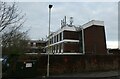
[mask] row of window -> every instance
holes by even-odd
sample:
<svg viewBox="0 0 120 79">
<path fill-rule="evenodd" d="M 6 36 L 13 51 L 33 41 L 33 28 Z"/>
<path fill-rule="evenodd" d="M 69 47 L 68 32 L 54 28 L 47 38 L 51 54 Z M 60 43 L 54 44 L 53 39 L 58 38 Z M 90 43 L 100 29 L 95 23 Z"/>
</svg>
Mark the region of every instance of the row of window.
<svg viewBox="0 0 120 79">
<path fill-rule="evenodd" d="M 62 32 L 58 34 L 57 35 L 52 37 L 51 39 L 50 37 L 50 44 L 52 44 L 63 40 L 63 32 Z"/>
<path fill-rule="evenodd" d="M 28 46 L 32 47 L 36 47 L 43 46 L 41 47 L 45 46 L 45 43 L 40 43 L 32 42 L 28 42 Z"/>
<path fill-rule="evenodd" d="M 61 43 L 56 45 L 50 46 L 50 49 L 47 49 L 47 52 L 50 51 L 50 53 L 62 53 L 63 51 L 63 43 Z"/>
</svg>

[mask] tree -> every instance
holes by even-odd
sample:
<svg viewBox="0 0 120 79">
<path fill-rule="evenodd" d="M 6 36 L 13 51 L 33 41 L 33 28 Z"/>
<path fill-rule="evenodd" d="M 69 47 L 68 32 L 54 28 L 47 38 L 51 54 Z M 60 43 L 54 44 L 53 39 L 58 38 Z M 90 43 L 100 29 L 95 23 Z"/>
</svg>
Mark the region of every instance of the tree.
<svg viewBox="0 0 120 79">
<path fill-rule="evenodd" d="M 10 4 L 9 5 L 5 2 L 0 2 L 0 32 L 1 32 L 7 27 L 16 26 L 20 26 L 24 23 L 20 23 L 21 19 L 22 21 L 25 15 L 21 15 L 23 16 L 19 15 L 21 14 L 21 11 L 19 11 L 17 5 L 16 7 L 16 3 Z"/>
<path fill-rule="evenodd" d="M 4 54 L 8 53 L 6 54 L 10 53 L 9 54 L 13 53 L 17 53 L 21 52 L 21 53 L 25 51 L 27 43 L 26 39 L 27 41 L 28 39 L 28 35 L 27 37 L 28 30 L 26 31 L 22 31 L 23 25 L 25 21 L 24 16 L 25 18 L 25 14 L 22 14 L 22 11 L 19 10 L 15 2 L 13 3 L 9 3 L 9 4 L 5 2 L 0 2 L 0 33 L 2 34 L 1 39 L 2 37 L 2 44 L 3 54 L 6 53 Z"/>
</svg>

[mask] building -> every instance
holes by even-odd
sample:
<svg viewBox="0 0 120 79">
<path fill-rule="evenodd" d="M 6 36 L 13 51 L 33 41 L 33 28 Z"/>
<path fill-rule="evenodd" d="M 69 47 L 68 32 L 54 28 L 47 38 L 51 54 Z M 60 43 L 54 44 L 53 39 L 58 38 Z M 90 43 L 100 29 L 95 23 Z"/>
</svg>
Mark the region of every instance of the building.
<svg viewBox="0 0 120 79">
<path fill-rule="evenodd" d="M 50 34 L 49 39 L 50 37 L 50 41 L 48 40 L 47 42 L 46 51 L 47 53 L 49 50 L 48 49 L 48 45 L 49 47 L 50 46 L 50 50 L 51 53 L 61 53 L 65 52 L 63 53 L 75 52 L 79 53 L 79 34 L 77 30 L 80 28 L 78 27 L 73 26 L 75 25 L 69 25 L 65 23 L 62 23 L 61 25 L 61 29 L 59 29 L 59 30 L 55 32 Z M 49 43 L 50 42 L 50 44 L 51 45 L 49 45 Z"/>
<path fill-rule="evenodd" d="M 103 21 L 99 21 L 93 20 L 87 23 L 82 26 L 83 28 L 84 33 L 83 31 L 84 35 L 83 33 L 84 37 L 84 50 L 86 54 L 98 54 L 96 55 L 101 54 L 107 54 L 106 41 L 105 31 L 104 26 L 104 22 Z"/>
<path fill-rule="evenodd" d="M 72 53 L 89 54 L 105 54 L 107 53 L 106 42 L 104 26 L 104 22 L 102 21 L 93 20 L 81 26 L 76 27 L 76 26 L 72 24 L 73 20 L 71 18 L 70 20 L 70 24 L 67 24 L 66 21 L 66 16 L 65 19 L 61 21 L 61 27 L 58 31 L 51 33 L 49 37 L 48 37 L 49 39 L 47 41 L 46 52 L 48 53 L 50 50 L 50 53 Z"/>
<path fill-rule="evenodd" d="M 32 40 L 28 41 L 27 53 L 44 53 L 45 51 L 44 46 L 45 48 L 46 42 L 47 41 L 39 40 Z"/>
</svg>

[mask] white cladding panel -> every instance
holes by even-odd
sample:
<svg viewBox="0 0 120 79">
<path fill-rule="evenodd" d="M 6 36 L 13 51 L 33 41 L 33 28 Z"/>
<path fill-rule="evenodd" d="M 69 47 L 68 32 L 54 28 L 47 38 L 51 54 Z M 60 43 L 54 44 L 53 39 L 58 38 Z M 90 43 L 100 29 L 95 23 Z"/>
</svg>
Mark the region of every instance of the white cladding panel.
<svg viewBox="0 0 120 79">
<path fill-rule="evenodd" d="M 83 29 L 84 29 L 93 25 L 105 26 L 104 25 L 104 21 L 93 20 L 89 22 L 83 25 L 82 24 Z"/>
<path fill-rule="evenodd" d="M 58 34 L 59 34 L 65 30 L 72 31 L 76 31 L 76 29 L 73 25 L 72 27 L 65 25 L 67 26 L 65 26 L 52 34 L 50 37 L 51 38 L 57 35 Z"/>
<path fill-rule="evenodd" d="M 82 26 L 83 30 L 84 29 L 93 25 L 105 26 L 104 25 L 104 21 L 94 20 L 92 20 L 87 23 L 83 25 Z M 51 38 L 59 34 L 65 30 L 72 31 L 76 31 L 76 28 L 73 26 L 71 27 L 67 25 L 63 27 L 57 31 L 53 33 L 50 37 Z M 48 40 L 48 39 L 47 38 L 47 40 Z"/>
</svg>

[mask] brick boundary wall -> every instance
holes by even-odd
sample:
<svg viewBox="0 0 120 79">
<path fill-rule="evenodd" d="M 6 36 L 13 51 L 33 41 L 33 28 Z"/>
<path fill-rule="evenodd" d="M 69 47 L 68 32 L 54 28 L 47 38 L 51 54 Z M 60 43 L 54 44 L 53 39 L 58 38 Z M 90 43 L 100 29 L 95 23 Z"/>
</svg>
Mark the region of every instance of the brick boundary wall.
<svg viewBox="0 0 120 79">
<path fill-rule="evenodd" d="M 110 71 L 116 71 L 114 70 L 119 71 L 120 69 L 120 55 L 50 55 L 50 76 L 55 75 L 70 74 L 74 73 L 75 75 L 75 73 L 88 72 Z M 23 68 L 21 72 L 21 67 L 24 66 L 25 66 L 24 62 L 30 61 L 30 62 L 34 60 L 35 60 L 35 63 L 33 68 L 24 68 L 24 71 L 30 75 L 29 71 L 30 72 L 35 73 L 35 75 L 44 76 L 46 76 L 47 60 L 47 55 L 24 55 L 22 56 L 16 57 L 19 58 L 15 60 L 13 64 L 11 64 L 10 73 L 14 74 L 13 75 L 17 74 L 18 75 L 23 75 L 24 77 L 24 72 L 22 72 L 23 70 Z M 18 67 L 19 65 L 20 67 Z M 19 74 L 20 73 L 22 74 Z"/>
<path fill-rule="evenodd" d="M 62 74 L 73 73 L 88 72 L 100 71 L 104 71 L 119 70 L 120 56 L 118 55 L 79 55 L 81 56 L 77 55 L 72 55 L 74 56 L 67 55 L 69 56 L 65 55 L 67 56 L 59 55 L 61 56 L 56 55 L 52 55 L 51 57 L 50 55 L 50 75 L 55 75 Z M 38 71 L 40 75 L 46 75 L 46 70 L 47 60 L 47 56 L 41 56 L 38 62 L 38 70 L 40 71 Z"/>
</svg>

